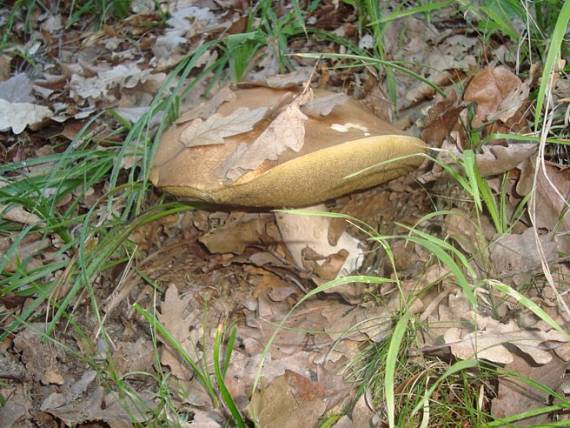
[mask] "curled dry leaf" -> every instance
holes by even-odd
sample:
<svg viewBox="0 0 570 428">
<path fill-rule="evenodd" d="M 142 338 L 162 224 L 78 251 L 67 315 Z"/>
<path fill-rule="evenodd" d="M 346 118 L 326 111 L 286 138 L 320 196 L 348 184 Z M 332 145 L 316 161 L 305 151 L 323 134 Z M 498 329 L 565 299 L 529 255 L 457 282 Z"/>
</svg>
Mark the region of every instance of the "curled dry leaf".
<svg viewBox="0 0 570 428">
<path fill-rule="evenodd" d="M 489 66 L 474 76 L 467 87 L 464 94 L 464 100 L 477 103 L 477 109 L 473 122 L 473 126 L 478 127 L 482 125 L 485 121 L 489 120 L 489 115 L 494 114 L 498 111 L 500 105 L 510 96 L 512 101 L 521 98 L 517 95 L 511 95 L 512 92 L 520 91 L 522 83 L 520 79 L 507 68 L 502 66 L 496 67 Z"/>
<path fill-rule="evenodd" d="M 443 99 L 438 96 L 434 104 L 427 113 L 426 124 L 422 131 L 422 139 L 433 147 L 441 147 L 442 143 L 459 124 L 459 116 L 464 107 L 458 105 L 457 95 L 455 91 L 451 91 L 447 97 Z"/>
<path fill-rule="evenodd" d="M 226 116 L 215 114 L 205 121 L 199 118 L 194 120 L 182 133 L 180 137 L 180 142 L 186 147 L 203 146 L 217 144 L 223 144 L 225 138 L 245 133 L 251 131 L 257 123 L 261 121 L 266 115 L 268 111 L 267 107 L 262 107 L 251 110 L 244 107 L 238 109 Z"/>
</svg>

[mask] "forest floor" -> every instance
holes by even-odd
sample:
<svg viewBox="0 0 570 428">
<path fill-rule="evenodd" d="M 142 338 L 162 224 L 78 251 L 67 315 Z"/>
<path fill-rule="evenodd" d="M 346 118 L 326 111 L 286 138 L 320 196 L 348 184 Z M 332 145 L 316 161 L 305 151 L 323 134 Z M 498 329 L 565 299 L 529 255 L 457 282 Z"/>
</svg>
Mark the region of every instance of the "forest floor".
<svg viewBox="0 0 570 428">
<path fill-rule="evenodd" d="M 254 426 L 267 427 L 389 427 L 567 426 L 570 386 L 565 378 L 570 361 L 570 268 L 569 159 L 570 81 L 568 64 L 570 1 L 337 1 L 143 0 L 23 1 L 0 7 L 0 391 L 0 427 Z M 275 91 L 325 90 L 347 95 L 318 110 L 323 118 L 348 99 L 356 100 L 382 120 L 425 142 L 429 151 L 402 176 L 383 184 L 330 199 L 313 211 L 215 205 L 178 199 L 153 184 L 154 160 L 163 135 L 171 127 L 185 127 L 218 145 L 247 128 L 248 118 L 235 113 L 242 130 L 236 130 L 215 111 L 253 86 Z M 274 115 L 290 130 L 303 130 L 305 101 L 292 101 Z M 291 221 L 311 241 L 300 246 L 286 238 L 283 223 Z M 282 156 L 300 156 L 281 146 L 262 159 L 271 169 Z M 300 122 L 281 115 L 296 108 Z M 185 153 L 208 153 L 187 143 Z M 249 168 L 228 158 L 233 168 Z"/>
</svg>

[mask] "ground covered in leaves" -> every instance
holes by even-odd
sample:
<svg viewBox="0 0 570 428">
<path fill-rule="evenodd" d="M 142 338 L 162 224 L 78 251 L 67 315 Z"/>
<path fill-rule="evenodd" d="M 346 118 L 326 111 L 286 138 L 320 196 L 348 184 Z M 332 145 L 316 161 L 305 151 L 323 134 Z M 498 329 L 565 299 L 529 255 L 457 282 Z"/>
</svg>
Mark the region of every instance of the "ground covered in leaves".
<svg viewBox="0 0 570 428">
<path fill-rule="evenodd" d="M 530 425 L 564 420 L 570 404 L 565 376 L 570 360 L 569 336 L 570 242 L 568 133 L 570 80 L 559 52 L 549 64 L 549 37 L 536 35 L 553 32 L 569 2 L 554 2 L 541 13 L 498 8 L 499 1 L 466 6 L 444 2 L 416 6 L 397 2 L 319 1 L 315 2 L 161 1 L 104 2 L 17 3 L 0 8 L 0 23 L 4 31 L 0 61 L 0 285 L 0 427 L 252 426 L 271 427 L 470 426 L 516 423 Z M 152 160 L 163 132 L 173 123 L 189 123 L 184 147 L 224 143 L 225 138 L 251 130 L 260 119 L 239 109 L 224 117 L 215 112 L 240 88 L 251 87 L 325 89 L 338 93 L 324 105 L 298 101 L 298 115 L 326 116 L 348 97 L 358 100 L 378 117 L 425 141 L 431 150 L 419 168 L 386 184 L 333 199 L 315 208 L 320 214 L 182 203 L 150 184 Z M 265 162 L 299 151 L 271 137 L 255 153 L 259 161 L 227 159 L 224 179 L 234 179 Z M 303 121 L 279 113 L 268 126 L 302 129 Z M 304 133 L 296 134 L 294 143 L 302 146 Z M 302 233 L 285 236 L 290 225 Z M 537 22 L 522 21 L 528 12 Z"/>
</svg>

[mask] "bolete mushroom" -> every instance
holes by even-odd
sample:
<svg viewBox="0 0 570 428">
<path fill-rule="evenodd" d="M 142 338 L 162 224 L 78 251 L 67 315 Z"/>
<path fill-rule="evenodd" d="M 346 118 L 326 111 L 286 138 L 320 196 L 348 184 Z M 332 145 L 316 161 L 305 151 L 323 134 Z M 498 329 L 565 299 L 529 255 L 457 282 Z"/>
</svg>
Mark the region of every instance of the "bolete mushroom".
<svg viewBox="0 0 570 428">
<path fill-rule="evenodd" d="M 422 141 L 381 120 L 357 101 L 341 94 L 318 90 L 313 94 L 311 90 L 297 91 L 258 87 L 234 92 L 222 91 L 207 104 L 187 112 L 162 137 L 151 172 L 151 181 L 158 187 L 175 195 L 216 204 L 253 207 L 309 207 L 354 191 L 372 187 L 405 174 L 420 164 L 426 147 Z M 330 246 L 322 229 L 329 226 L 329 219 L 307 218 L 301 221 L 293 216 L 279 213 L 277 220 L 283 239 L 298 267 L 307 269 L 306 249 L 311 249 L 311 265 L 323 267 L 324 260 L 334 260 L 335 274 L 324 268 L 329 278 L 342 270 L 358 268 L 362 261 L 362 254 L 355 254 L 360 244 L 355 238 L 340 239 L 337 246 Z"/>
<path fill-rule="evenodd" d="M 421 163 L 422 157 L 413 155 L 425 152 L 425 144 L 417 138 L 405 135 L 402 131 L 378 118 L 356 100 L 326 91 L 316 91 L 313 100 L 292 91 L 260 88 L 238 90 L 209 117 L 177 122 L 162 137 L 152 167 L 151 180 L 155 186 L 175 195 L 216 204 L 256 207 L 302 207 L 309 206 L 359 190 L 369 188 L 407 173 Z M 365 173 L 350 175 L 375 165 Z"/>
</svg>

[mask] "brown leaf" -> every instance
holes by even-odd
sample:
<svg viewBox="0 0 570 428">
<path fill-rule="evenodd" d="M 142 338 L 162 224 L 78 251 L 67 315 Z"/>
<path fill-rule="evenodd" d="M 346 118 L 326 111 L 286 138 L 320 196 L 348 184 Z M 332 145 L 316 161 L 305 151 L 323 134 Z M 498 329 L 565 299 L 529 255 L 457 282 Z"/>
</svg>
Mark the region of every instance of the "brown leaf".
<svg viewBox="0 0 570 428">
<path fill-rule="evenodd" d="M 541 259 L 537 249 L 534 232 L 532 228 L 528 228 L 524 233 L 519 235 L 515 234 L 507 235 L 501 237 L 491 245 L 490 249 L 491 259 L 496 272 L 503 275 L 513 275 L 513 280 L 515 284 L 519 285 L 529 280 L 531 272 L 541 267 Z M 553 239 L 551 235 L 545 235 L 540 238 L 547 262 L 553 261 L 557 255 L 557 244 Z"/>
<path fill-rule="evenodd" d="M 102 387 L 98 387 L 92 391 L 85 397 L 71 402 L 63 406 L 48 411 L 50 413 L 59 418 L 68 425 L 73 426 L 79 425 L 88 421 L 102 421 L 112 428 L 125 428 L 132 427 L 134 422 L 139 424 L 145 421 L 150 417 L 147 412 L 151 410 L 154 406 L 151 400 L 151 394 L 147 393 L 139 394 L 137 401 L 120 398 L 117 394 L 112 392 L 106 395 Z"/>
<path fill-rule="evenodd" d="M 235 99 L 235 93 L 227 86 L 221 89 L 209 100 L 200 104 L 200 105 L 186 112 L 176 120 L 175 124 L 180 124 L 197 119 L 197 118 L 206 119 L 215 114 L 215 113 L 222 104 L 228 101 Z"/>
<path fill-rule="evenodd" d="M 552 165 L 546 164 L 546 171 L 541 170 L 537 178 L 537 186 L 535 190 L 536 200 L 536 227 L 540 228 L 544 228 L 555 233 L 555 238 L 559 245 L 559 250 L 570 253 L 570 237 L 566 234 L 570 229 L 570 210 L 568 209 L 567 202 L 570 197 L 570 169 L 561 169 Z M 534 157 L 526 160 L 524 164 L 520 166 L 521 172 L 520 178 L 516 188 L 517 192 L 521 195 L 526 195 L 532 190 L 533 178 L 535 171 L 535 166 L 536 158 Z"/>
<path fill-rule="evenodd" d="M 328 235 L 331 218 L 323 216 L 298 215 L 283 213 L 277 213 L 276 218 L 283 240 L 296 265 L 300 268 L 304 269 L 312 266 L 316 269 L 323 264 L 324 259 L 334 254 L 338 254 L 342 249 L 347 255 L 339 271 L 342 274 L 348 274 L 354 271 L 363 263 L 363 250 L 359 248 L 360 241 L 347 233 L 343 233 L 334 246 L 329 244 Z M 306 264 L 308 254 L 316 254 L 321 258 L 317 264 L 313 263 Z M 314 211 L 326 211 L 325 205 L 320 205 L 309 208 Z M 310 247 L 310 253 L 305 249 Z"/>
<path fill-rule="evenodd" d="M 33 408 L 33 404 L 29 392 L 26 394 L 25 387 L 22 385 L 17 387 L 15 393 L 9 395 L 6 400 L 0 408 L 0 426 L 9 428 L 22 426 L 20 427 L 32 426 L 32 424 L 28 422 L 27 423 L 23 422 L 25 420 L 30 416 L 30 412 Z M 18 420 L 22 420 L 22 424 L 17 423 Z"/>
<path fill-rule="evenodd" d="M 521 80 L 506 67 L 500 66 L 495 68 L 490 66 L 481 71 L 473 77 L 466 89 L 464 95 L 464 100 L 477 103 L 477 109 L 473 122 L 473 126 L 478 127 L 488 120 L 489 115 L 496 113 L 501 103 L 508 97 L 511 92 L 519 90 L 522 84 Z"/>
<path fill-rule="evenodd" d="M 265 232 L 266 220 L 262 218 L 257 218 L 241 223 L 228 225 L 227 227 L 219 228 L 199 238 L 199 241 L 205 245 L 211 253 L 220 254 L 231 253 L 238 254 L 242 254 L 248 246 L 263 243 L 262 239 Z"/>
<path fill-rule="evenodd" d="M 506 376 L 500 376 L 497 397 L 492 401 L 491 414 L 496 418 L 502 418 L 528 411 L 545 406 L 548 401 L 548 394 L 538 389 L 532 388 L 526 383 L 514 377 Z M 568 364 L 556 358 L 547 364 L 540 366 L 532 366 L 522 357 L 513 354 L 514 360 L 505 366 L 505 370 L 514 371 L 520 376 L 527 378 L 555 390 L 562 384 L 566 368 Z M 533 426 L 548 422 L 548 413 L 517 422 L 517 426 Z"/>
<path fill-rule="evenodd" d="M 509 171 L 533 155 L 537 149 L 537 145 L 533 143 L 522 143 L 510 142 L 507 146 L 497 145 L 486 145 L 482 147 L 481 152 L 476 155 L 477 166 L 481 175 L 485 177 L 500 174 L 504 172 Z"/>
<path fill-rule="evenodd" d="M 276 160 L 281 153 L 288 149 L 298 152 L 303 146 L 305 133 L 304 122 L 309 119 L 299 108 L 312 98 L 312 90 L 306 93 L 299 95 L 279 114 L 275 118 L 257 139 L 248 145 L 240 144 L 224 164 L 220 172 L 223 177 L 231 180 L 235 180 L 242 176 L 246 171 L 255 169 L 266 160 Z"/>
<path fill-rule="evenodd" d="M 17 351 L 22 354 L 22 360 L 25 365 L 29 375 L 38 380 L 44 384 L 53 384 L 62 385 L 64 382 L 63 376 L 60 374 L 58 360 L 62 359 L 62 353 L 61 348 L 55 346 L 51 346 L 41 338 L 43 330 L 45 332 L 45 325 L 41 323 L 35 323 L 27 326 L 27 328 L 18 333 L 14 340 L 14 345 Z"/>
<path fill-rule="evenodd" d="M 112 357 L 117 373 L 121 376 L 129 372 L 144 371 L 153 366 L 154 360 L 153 348 L 151 343 L 142 337 L 139 337 L 136 342 L 124 342 L 122 341 L 117 343 L 116 349 L 113 353 Z"/>
<path fill-rule="evenodd" d="M 279 428 L 287 426 L 289 428 L 302 428 L 316 426 L 317 422 L 322 415 L 326 408 L 322 390 L 318 383 L 313 383 L 297 373 L 287 370 L 285 374 L 273 380 L 269 385 L 253 395 L 249 408 L 251 414 L 256 416 L 260 425 L 266 428 Z"/>
<path fill-rule="evenodd" d="M 302 112 L 309 116 L 317 118 L 317 119 L 328 115 L 333 111 L 336 106 L 344 103 L 348 98 L 345 94 L 339 93 L 317 98 L 316 98 L 308 102 L 301 107 Z"/>
<path fill-rule="evenodd" d="M 556 331 L 529 330 L 521 329 L 512 321 L 507 324 L 501 323 L 491 318 L 479 315 L 475 318 L 480 329 L 475 332 L 468 332 L 464 329 L 458 328 L 451 328 L 445 332 L 444 337 L 445 343 L 449 345 L 453 354 L 458 358 L 462 359 L 479 358 L 503 364 L 507 364 L 513 361 L 513 355 L 505 345 L 510 344 L 531 357 L 536 364 L 545 364 L 552 360 L 552 353 L 540 346 L 547 341 L 567 342 L 566 338 Z"/>
<path fill-rule="evenodd" d="M 463 106 L 457 106 L 457 96 L 454 90 L 444 99 L 442 99 L 435 103 L 428 112 L 426 120 L 426 125 L 422 131 L 422 139 L 432 147 L 441 147 L 444 139 L 448 137 L 453 129 L 456 128 L 459 123 L 458 119 L 461 112 L 464 108 Z"/>
<path fill-rule="evenodd" d="M 238 109 L 226 116 L 222 116 L 217 113 L 211 116 L 205 121 L 199 118 L 194 120 L 180 135 L 180 142 L 186 147 L 193 147 L 219 144 L 223 144 L 225 138 L 251 131 L 257 123 L 264 118 L 268 111 L 268 107 L 262 107 L 251 110 L 247 108 L 243 107 Z"/>
<path fill-rule="evenodd" d="M 313 68 L 311 67 L 303 67 L 305 68 L 300 68 L 292 72 L 284 74 L 278 74 L 265 78 L 260 82 L 271 88 L 285 89 L 286 88 L 293 88 L 301 85 L 305 83 L 311 76 Z"/>
<path fill-rule="evenodd" d="M 160 312 L 156 314 L 159 321 L 191 356 L 196 357 L 196 348 L 191 338 L 190 329 L 195 319 L 198 315 L 189 311 L 190 296 L 180 299 L 177 287 L 172 283 L 166 291 L 164 300 L 161 305 Z M 161 354 L 161 363 L 170 367 L 172 374 L 181 379 L 189 379 L 191 374 L 188 368 L 180 359 L 178 354 L 165 344 Z"/>
</svg>

